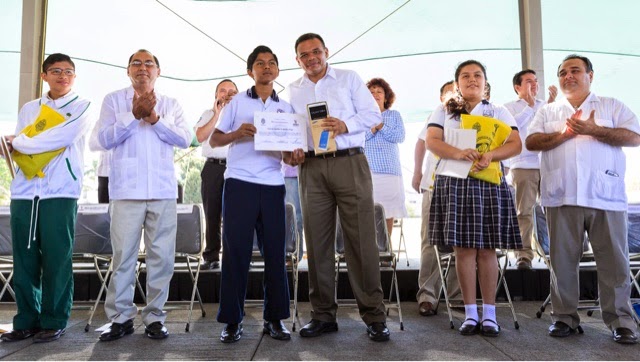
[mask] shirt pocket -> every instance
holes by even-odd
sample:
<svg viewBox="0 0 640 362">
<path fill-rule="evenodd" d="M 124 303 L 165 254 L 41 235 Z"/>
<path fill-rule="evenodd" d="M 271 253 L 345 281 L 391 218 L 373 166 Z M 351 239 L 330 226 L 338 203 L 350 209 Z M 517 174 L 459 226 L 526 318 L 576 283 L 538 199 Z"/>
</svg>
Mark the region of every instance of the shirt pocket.
<svg viewBox="0 0 640 362">
<path fill-rule="evenodd" d="M 553 133 L 562 132 L 565 130 L 566 126 L 566 121 L 562 120 L 564 121 L 559 121 L 547 122 L 544 127 L 545 129 L 545 133 Z"/>
<path fill-rule="evenodd" d="M 565 183 L 563 182 L 563 178 L 562 169 L 559 169 L 548 172 L 545 178 L 547 179 L 540 183 L 541 191 L 541 196 L 551 199 L 561 198 L 565 196 Z"/>
<path fill-rule="evenodd" d="M 330 90 L 328 93 L 329 102 L 328 100 L 329 114 L 331 116 L 335 116 L 339 113 L 348 112 L 354 113 L 353 104 L 349 90 L 342 88 L 337 87 Z"/>
<path fill-rule="evenodd" d="M 594 184 L 590 197 L 594 199 L 599 199 L 610 202 L 626 202 L 626 194 L 624 180 L 616 174 L 610 175 L 606 173 L 614 171 L 597 170 L 593 176 Z"/>
</svg>

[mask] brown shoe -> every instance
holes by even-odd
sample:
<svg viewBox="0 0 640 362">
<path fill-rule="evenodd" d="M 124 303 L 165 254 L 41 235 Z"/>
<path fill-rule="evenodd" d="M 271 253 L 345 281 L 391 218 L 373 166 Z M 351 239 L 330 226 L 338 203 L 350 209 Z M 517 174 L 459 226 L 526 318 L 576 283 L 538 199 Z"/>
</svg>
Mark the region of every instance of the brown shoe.
<svg viewBox="0 0 640 362">
<path fill-rule="evenodd" d="M 423 302 L 419 304 L 419 314 L 422 316 L 432 316 L 436 314 L 436 313 L 431 302 Z"/>
<path fill-rule="evenodd" d="M 519 257 L 517 261 L 517 269 L 520 270 L 531 270 L 532 268 L 532 264 L 531 260 L 525 257 Z"/>
</svg>

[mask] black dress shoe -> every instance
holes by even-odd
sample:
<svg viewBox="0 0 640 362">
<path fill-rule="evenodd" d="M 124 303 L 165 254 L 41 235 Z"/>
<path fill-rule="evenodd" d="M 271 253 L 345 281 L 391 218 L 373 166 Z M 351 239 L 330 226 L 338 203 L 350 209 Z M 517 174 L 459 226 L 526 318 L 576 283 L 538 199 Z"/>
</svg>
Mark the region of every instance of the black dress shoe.
<svg viewBox="0 0 640 362">
<path fill-rule="evenodd" d="M 133 319 L 129 319 L 123 323 L 119 323 L 113 322 L 109 328 L 102 332 L 99 338 L 100 341 L 111 341 L 119 339 L 126 335 L 134 333 L 134 326 Z"/>
<path fill-rule="evenodd" d="M 621 327 L 617 328 L 615 328 L 612 333 L 613 333 L 613 338 L 615 342 L 622 344 L 636 344 L 637 342 L 637 337 L 635 333 L 631 330 L 627 328 Z"/>
<path fill-rule="evenodd" d="M 286 328 L 282 322 L 283 321 L 264 321 L 263 327 L 263 334 L 269 334 L 273 339 L 280 340 L 290 340 L 291 338 L 290 332 Z"/>
<path fill-rule="evenodd" d="M 480 330 L 480 326 L 478 323 L 478 321 L 472 318 L 467 318 L 463 323 L 460 328 L 458 329 L 461 335 L 469 336 L 472 335 L 478 334 Z M 468 322 L 466 321 L 472 321 L 476 323 L 474 324 L 464 324 L 464 322 Z"/>
<path fill-rule="evenodd" d="M 435 311 L 431 302 L 423 302 L 419 304 L 419 314 L 422 316 L 431 316 L 435 315 Z"/>
<path fill-rule="evenodd" d="M 553 337 L 559 337 L 561 338 L 571 336 L 569 335 L 574 334 L 578 331 L 583 334 L 582 328 L 579 326 L 575 329 L 571 328 L 570 326 L 565 323 L 560 321 L 556 321 L 550 326 L 548 330 L 548 334 Z"/>
<path fill-rule="evenodd" d="M 368 335 L 371 340 L 379 342 L 384 341 L 388 341 L 390 337 L 390 333 L 386 325 L 386 323 L 382 322 L 373 322 L 367 326 L 367 331 Z"/>
<path fill-rule="evenodd" d="M 324 333 L 334 332 L 338 331 L 338 324 L 335 322 L 324 322 L 316 319 L 312 319 L 309 323 L 304 326 L 300 331 L 300 337 L 315 337 L 319 336 Z"/>
<path fill-rule="evenodd" d="M 52 329 L 45 329 L 34 335 L 33 340 L 36 343 L 49 342 L 57 340 L 63 335 L 65 334 L 66 330 L 67 329 L 60 329 L 56 330 Z"/>
<path fill-rule="evenodd" d="M 494 321 L 486 319 L 481 322 L 481 334 L 484 336 L 493 337 L 497 337 L 499 334 L 501 329 L 499 325 Z M 485 322 L 491 322 L 491 324 L 489 325 L 485 325 Z"/>
<path fill-rule="evenodd" d="M 0 336 L 0 340 L 7 342 L 14 342 L 23 340 L 32 337 L 40 331 L 40 328 L 34 329 L 23 329 L 15 330 L 8 332 L 4 333 Z"/>
<path fill-rule="evenodd" d="M 224 343 L 230 343 L 237 342 L 242 337 L 243 331 L 242 323 L 237 324 L 226 324 L 221 333 L 220 340 Z"/>
<path fill-rule="evenodd" d="M 202 269 L 209 270 L 217 269 L 221 266 L 220 265 L 219 261 L 205 261 L 203 265 Z"/>
<path fill-rule="evenodd" d="M 168 337 L 168 331 L 167 329 L 162 322 L 158 321 L 156 321 L 145 327 L 145 334 L 148 338 L 155 339 L 163 339 L 167 337 Z"/>
</svg>

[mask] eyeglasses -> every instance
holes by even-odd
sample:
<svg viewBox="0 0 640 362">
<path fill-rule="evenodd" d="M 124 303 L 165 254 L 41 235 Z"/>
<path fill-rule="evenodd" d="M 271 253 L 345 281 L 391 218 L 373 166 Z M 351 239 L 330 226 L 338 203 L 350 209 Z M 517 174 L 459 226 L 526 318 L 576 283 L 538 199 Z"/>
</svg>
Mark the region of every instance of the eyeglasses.
<svg viewBox="0 0 640 362">
<path fill-rule="evenodd" d="M 47 70 L 47 73 L 49 73 L 55 76 L 59 76 L 63 74 L 67 76 L 72 76 L 75 74 L 75 70 L 73 69 L 72 69 L 51 68 Z"/>
<path fill-rule="evenodd" d="M 151 60 L 147 60 L 143 62 L 139 60 L 133 60 L 129 65 L 132 67 L 140 67 L 144 64 L 145 67 L 150 68 L 154 67 L 157 65 Z"/>
</svg>

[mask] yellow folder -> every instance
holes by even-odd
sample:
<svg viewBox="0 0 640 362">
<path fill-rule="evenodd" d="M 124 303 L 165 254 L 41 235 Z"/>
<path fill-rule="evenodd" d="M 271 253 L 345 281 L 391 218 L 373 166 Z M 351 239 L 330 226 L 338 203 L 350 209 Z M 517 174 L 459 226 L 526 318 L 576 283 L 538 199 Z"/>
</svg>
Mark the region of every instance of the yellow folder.
<svg viewBox="0 0 640 362">
<path fill-rule="evenodd" d="M 509 136 L 512 130 L 510 126 L 499 120 L 489 117 L 464 114 L 461 117 L 461 129 L 474 129 L 477 131 L 476 142 L 476 148 L 479 153 L 483 154 L 496 148 L 502 146 Z M 485 169 L 478 172 L 470 172 L 468 176 L 494 184 L 499 185 L 502 176 L 502 172 L 499 161 L 494 161 Z"/>
<path fill-rule="evenodd" d="M 21 169 L 27 179 L 31 179 L 36 176 L 41 177 L 45 176 L 42 170 L 50 161 L 64 151 L 65 147 L 55 150 L 31 155 L 23 154 L 16 150 L 12 151 L 12 157 L 14 161 Z M 40 112 L 35 121 L 23 129 L 20 134 L 24 134 L 28 137 L 33 137 L 47 130 L 57 126 L 65 122 L 65 117 L 49 106 L 43 104 L 40 109 Z"/>
</svg>

